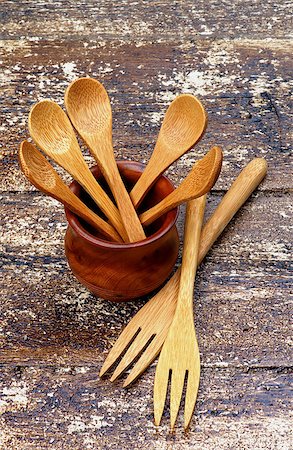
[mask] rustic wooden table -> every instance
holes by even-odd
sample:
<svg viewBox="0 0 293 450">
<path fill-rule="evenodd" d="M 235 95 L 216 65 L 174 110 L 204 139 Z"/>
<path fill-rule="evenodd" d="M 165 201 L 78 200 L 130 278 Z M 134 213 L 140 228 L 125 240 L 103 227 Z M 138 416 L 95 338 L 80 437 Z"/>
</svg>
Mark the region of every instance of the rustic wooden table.
<svg viewBox="0 0 293 450">
<path fill-rule="evenodd" d="M 0 448 L 6 450 L 161 449 L 221 449 L 290 449 L 290 364 L 290 287 L 289 266 L 292 171 L 290 167 L 290 112 L 289 105 L 292 68 L 292 42 L 290 38 L 290 1 L 223 2 L 219 1 L 129 1 L 23 1 L 1 1 L 1 160 L 2 280 L 0 311 Z M 109 379 L 99 380 L 98 373 L 104 359 L 121 330 L 146 299 L 118 305 L 95 298 L 75 280 L 66 263 L 63 242 L 66 225 L 62 207 L 30 186 L 19 171 L 17 149 L 20 141 L 28 136 L 27 115 L 33 103 L 48 96 L 63 105 L 64 89 L 73 78 L 89 74 L 101 80 L 109 91 L 113 106 L 113 134 L 117 157 L 147 162 L 153 148 L 164 112 L 177 93 L 191 92 L 202 100 L 209 114 L 209 128 L 202 142 L 167 172 L 176 184 L 185 176 L 195 160 L 214 143 L 223 146 L 224 160 L 222 173 L 208 200 L 207 215 L 211 213 L 241 168 L 255 156 L 265 157 L 269 165 L 269 175 L 216 243 L 199 270 L 194 302 L 202 365 L 202 379 L 195 413 L 189 434 L 183 434 L 181 414 L 175 435 L 169 435 L 167 414 L 158 430 L 154 428 L 152 398 L 155 363 L 130 390 L 123 390 L 121 381 L 111 385 Z M 178 224 L 182 239 L 183 215 L 181 211 Z"/>
</svg>

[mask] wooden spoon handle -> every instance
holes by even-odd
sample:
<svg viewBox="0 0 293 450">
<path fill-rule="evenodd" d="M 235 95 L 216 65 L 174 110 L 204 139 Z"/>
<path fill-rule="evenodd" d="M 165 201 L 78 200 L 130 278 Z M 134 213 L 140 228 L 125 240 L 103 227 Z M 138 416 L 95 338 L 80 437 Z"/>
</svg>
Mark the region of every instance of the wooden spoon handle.
<svg viewBox="0 0 293 450">
<path fill-rule="evenodd" d="M 261 158 L 256 158 L 251 161 L 248 164 L 241 172 L 231 186 L 210 218 L 203 227 L 201 235 L 198 258 L 198 265 L 200 264 L 214 243 L 234 216 L 264 178 L 267 172 L 267 163 L 265 159 Z M 176 289 L 178 291 L 181 268 L 180 266 L 173 276 L 163 288 L 166 292 L 166 297 L 168 292 L 168 297 L 172 295 L 172 298 Z"/>
<path fill-rule="evenodd" d="M 182 203 L 202 196 L 208 192 L 214 185 L 220 173 L 222 162 L 222 152 L 220 147 L 214 146 L 206 155 L 195 164 L 187 176 L 178 187 L 160 202 L 145 212 L 140 215 L 141 224 L 148 225 L 165 213 L 169 211 Z"/>
<path fill-rule="evenodd" d="M 18 154 L 20 166 L 25 176 L 36 188 L 59 201 L 80 217 L 82 218 L 90 224 L 108 239 L 121 242 L 123 240 L 112 226 L 103 220 L 86 206 L 69 188 L 63 181 L 50 163 L 34 145 L 24 140 L 20 145 Z"/>
<path fill-rule="evenodd" d="M 89 194 L 102 211 L 107 217 L 111 223 L 123 238 L 124 242 L 129 242 L 128 236 L 122 221 L 119 211 L 99 184 L 90 171 L 87 176 L 84 170 L 81 177 L 77 180 L 84 188 Z"/>
<path fill-rule="evenodd" d="M 122 242 L 121 238 L 114 228 L 108 223 L 102 219 L 84 204 L 61 180 L 59 181 L 63 184 L 62 189 L 62 198 L 57 198 L 57 195 L 51 194 L 52 197 L 58 200 L 74 213 L 83 219 L 91 225 L 97 230 L 104 236 L 112 241 L 118 242 Z M 61 192 L 61 186 L 60 188 L 60 194 Z M 50 195 L 49 192 L 46 193 Z"/>
<path fill-rule="evenodd" d="M 145 196 L 154 183 L 158 177 L 160 175 L 161 171 L 157 169 L 160 165 L 160 163 L 157 159 L 154 151 L 146 167 L 138 180 L 132 189 L 130 193 L 130 197 L 135 208 L 137 209 Z"/>
<path fill-rule="evenodd" d="M 109 156 L 107 161 L 100 165 L 100 168 L 114 196 L 125 230 L 127 237 L 126 242 L 135 242 L 140 241 L 146 238 L 146 236 L 143 228 L 136 211 L 120 175 L 116 162 L 114 158 L 113 149 L 107 152 Z M 96 156 L 95 148 L 93 146 L 89 147 L 97 161 L 99 164 L 100 160 Z"/>
<path fill-rule="evenodd" d="M 94 177 L 84 159 L 78 142 L 71 123 L 68 117 L 61 107 L 53 101 L 48 100 L 44 100 L 35 104 L 30 112 L 28 122 L 30 134 L 38 146 L 52 159 L 72 175 L 89 194 L 107 217 L 122 237 L 128 239 L 118 210 Z"/>
<path fill-rule="evenodd" d="M 30 178 L 30 180 L 37 188 L 53 198 L 54 198 L 60 202 L 75 214 L 83 219 L 88 223 L 93 226 L 96 230 L 104 236 L 112 241 L 118 242 L 122 242 L 121 238 L 114 228 L 108 223 L 102 219 L 91 210 L 64 184 L 62 187 L 59 184 L 59 191 L 58 195 L 41 188 L 41 186 L 37 186 Z"/>
<path fill-rule="evenodd" d="M 202 104 L 197 98 L 190 94 L 181 94 L 174 99 L 167 109 L 157 140 L 154 150 L 148 163 L 145 170 L 131 191 L 130 196 L 134 205 L 137 209 L 140 203 L 157 178 L 173 163 L 180 157 L 194 146 L 198 142 L 205 131 L 207 124 L 207 114 Z"/>
</svg>

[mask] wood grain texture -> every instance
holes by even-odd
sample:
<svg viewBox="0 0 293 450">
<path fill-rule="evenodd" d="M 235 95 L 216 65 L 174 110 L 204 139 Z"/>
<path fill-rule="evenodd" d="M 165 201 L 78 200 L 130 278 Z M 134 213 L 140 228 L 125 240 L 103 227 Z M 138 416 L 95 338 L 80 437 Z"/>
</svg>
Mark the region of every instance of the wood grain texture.
<svg viewBox="0 0 293 450">
<path fill-rule="evenodd" d="M 266 224 L 281 221 L 282 215 L 292 216 L 290 196 L 266 195 L 258 193 L 251 198 L 236 216 L 206 259 L 198 274 L 198 292 L 200 296 L 195 310 L 199 321 L 197 325 L 199 342 L 208 362 L 214 365 L 249 367 L 281 367 L 290 365 L 290 343 L 287 332 L 290 319 L 290 305 L 288 301 L 290 289 L 290 250 L 291 234 L 288 228 L 268 229 Z M 16 196 L 10 194 L 5 197 L 3 215 L 6 219 L 2 232 L 3 283 L 1 309 L 1 357 L 3 362 L 11 360 L 15 351 L 21 359 L 21 352 L 18 348 L 26 347 L 24 361 L 33 363 L 34 357 L 29 358 L 29 348 L 35 354 L 37 348 L 49 348 L 54 355 L 54 347 L 63 349 L 64 361 L 73 361 L 71 355 L 66 353 L 66 347 L 77 350 L 77 360 L 83 363 L 83 356 L 96 349 L 100 354 L 93 364 L 101 364 L 106 354 L 118 336 L 122 327 L 143 304 L 143 299 L 136 304 L 112 305 L 105 301 L 98 301 L 77 283 L 68 268 L 64 256 L 63 240 L 66 226 L 62 210 L 52 207 L 53 200 L 37 195 L 30 196 L 30 203 L 26 194 Z M 211 213 L 222 197 L 215 193 L 207 202 L 207 215 Z M 40 352 L 35 361 L 44 363 L 52 361 Z M 178 227 L 182 229 L 183 215 L 180 215 Z M 20 230 L 16 240 L 15 229 Z"/>
<path fill-rule="evenodd" d="M 288 301 L 290 279 L 288 274 L 290 235 L 285 229 L 267 231 L 266 224 L 276 222 L 281 213 L 291 214 L 289 196 L 257 194 L 244 207 L 207 258 L 198 275 L 198 304 L 195 310 L 202 362 L 202 377 L 195 422 L 187 438 L 177 430 L 175 440 L 168 437 L 166 425 L 155 436 L 150 412 L 152 407 L 151 395 L 154 367 L 127 393 L 107 382 L 97 382 L 97 376 L 106 352 L 115 341 L 122 327 L 142 304 L 114 307 L 106 302 L 96 300 L 76 283 L 68 271 L 63 256 L 63 242 L 64 228 L 57 226 L 63 221 L 58 210 L 53 215 L 51 201 L 37 195 L 31 196 L 31 204 L 27 212 L 27 193 L 15 198 L 15 194 L 6 196 L 4 213 L 8 220 L 17 213 L 18 218 L 14 226 L 27 232 L 22 241 L 16 241 L 8 221 L 6 226 L 4 279 L 5 287 L 1 304 L 1 352 L 3 401 L 10 405 L 3 415 L 2 439 L 6 439 L 4 448 L 46 448 L 52 438 L 55 448 L 83 447 L 89 441 L 97 447 L 128 448 L 129 444 L 138 449 L 143 445 L 155 449 L 157 445 L 191 448 L 198 444 L 207 449 L 227 445 L 254 450 L 256 439 L 259 447 L 265 449 L 288 445 L 290 438 L 288 432 L 290 421 L 288 416 L 291 355 L 288 333 L 290 309 Z M 92 428 L 92 415 L 103 416 L 104 423 L 114 416 L 116 423 L 111 427 Z M 129 418 L 134 410 L 139 427 L 133 436 L 129 429 Z M 214 193 L 208 204 L 208 215 L 220 200 L 221 195 Z M 28 401 L 19 405 L 17 394 L 24 392 Z M 39 417 L 32 434 L 31 417 Z M 11 284 L 19 293 L 16 297 L 10 288 Z M 45 220 L 35 221 L 36 214 Z M 40 409 L 42 398 L 46 406 Z M 23 381 L 28 388 L 23 392 Z M 24 441 L 24 430 L 29 431 Z M 267 249 L 267 238 L 271 245 Z M 137 436 L 141 441 L 137 447 Z"/>
<path fill-rule="evenodd" d="M 289 449 L 291 420 L 288 410 L 290 406 L 290 373 L 274 369 L 264 370 L 249 370 L 218 368 L 203 368 L 201 383 L 204 396 L 199 393 L 198 402 L 199 407 L 195 414 L 196 426 L 189 431 L 188 438 L 180 429 L 173 437 L 169 435 L 167 426 L 156 431 L 148 413 L 152 405 L 150 390 L 151 384 L 146 379 L 127 391 L 108 383 L 101 383 L 97 391 L 97 367 L 84 365 L 79 367 L 74 366 L 54 367 L 6 367 L 1 370 L 0 378 L 1 382 L 0 396 L 1 402 L 1 431 L 2 447 L 5 449 L 46 450 L 51 447 L 57 450 L 71 449 L 111 449 L 118 450 L 131 448 L 139 450 L 143 447 L 153 449 L 173 447 L 175 450 L 200 448 L 207 450 L 217 447 L 222 448 L 245 448 L 267 449 L 282 448 Z M 130 421 L 134 412 L 138 426 L 133 433 L 130 428 Z"/>
<path fill-rule="evenodd" d="M 26 36 L 43 38 L 60 36 L 74 40 L 79 38 L 90 37 L 95 41 L 102 40 L 112 41 L 118 38 L 126 42 L 146 40 L 153 42 L 189 38 L 195 39 L 200 37 L 209 40 L 220 38 L 263 39 L 272 37 L 280 39 L 290 37 L 291 20 L 288 12 L 291 3 L 285 0 L 277 3 L 271 0 L 263 4 L 262 0 L 257 0 L 248 6 L 246 0 L 241 0 L 234 4 L 223 4 L 218 0 L 211 0 L 208 4 L 203 0 L 199 0 L 195 6 L 193 0 L 170 2 L 166 0 L 159 0 L 151 4 L 143 2 L 138 3 L 127 0 L 123 0 L 115 5 L 109 0 L 103 0 L 99 5 L 93 0 L 88 1 L 79 0 L 75 2 L 59 1 L 57 11 L 51 1 L 46 5 L 40 0 L 34 1 L 24 0 L 20 9 L 13 1 L 1 1 L 3 32 L 3 37 L 13 37 Z"/>
<path fill-rule="evenodd" d="M 124 0 L 117 2 L 87 0 L 48 2 L 25 0 L 0 2 L 1 40 L 1 136 L 0 140 L 1 240 L 2 286 L 0 308 L 0 412 L 0 446 L 3 450 L 136 449 L 188 450 L 195 449 L 291 450 L 290 388 L 292 357 L 288 332 L 290 325 L 290 255 L 292 238 L 291 107 L 292 51 L 290 1 L 221 2 L 217 0 L 173 2 L 159 0 L 153 3 Z M 21 175 L 17 160 L 17 145 L 27 137 L 27 117 L 32 104 L 44 98 L 50 98 L 62 106 L 65 88 L 76 76 L 92 75 L 103 83 L 111 96 L 113 115 L 113 142 L 117 158 L 149 161 L 166 108 L 176 95 L 186 91 L 200 98 L 209 115 L 209 125 L 203 141 L 167 171 L 177 187 L 196 161 L 214 144 L 223 147 L 224 161 L 222 173 L 207 202 L 207 214 L 211 213 L 241 168 L 256 155 L 266 157 L 269 169 L 266 180 L 233 220 L 198 271 L 195 312 L 202 365 L 202 375 L 195 420 L 187 437 L 178 428 L 174 437 L 168 435 L 167 424 L 155 432 L 152 421 L 152 390 L 154 366 L 128 392 L 106 381 L 99 381 L 97 375 L 107 352 L 117 338 L 122 328 L 146 301 L 121 306 L 95 299 L 75 281 L 65 262 L 63 245 L 65 221 L 62 209 L 55 201 L 38 194 Z M 94 160 L 83 146 L 83 154 L 88 164 L 93 166 Z M 183 213 L 177 222 L 182 236 Z M 67 183 L 70 179 L 61 169 L 57 169 Z"/>
<path fill-rule="evenodd" d="M 189 153 L 169 169 L 168 173 L 175 182 L 181 181 L 191 168 L 196 159 L 205 153 L 212 143 L 223 147 L 226 175 L 215 187 L 226 190 L 237 172 L 255 156 L 266 157 L 270 170 L 262 189 L 285 191 L 292 188 L 291 165 L 291 140 L 290 125 L 292 121 L 291 102 L 292 45 L 290 41 L 218 41 L 212 42 L 199 39 L 194 42 L 190 41 L 167 43 L 144 43 L 139 47 L 133 43 L 105 42 L 102 48 L 92 41 L 84 41 L 87 47 L 75 40 L 61 40 L 36 42 L 24 40 L 20 44 L 13 41 L 4 41 L 1 49 L 3 65 L 8 68 L 2 79 L 1 98 L 5 115 L 2 122 L 3 132 L 1 139 L 3 157 L 0 162 L 2 175 L 0 191 L 28 189 L 20 179 L 17 161 L 17 144 L 27 136 L 27 117 L 31 106 L 37 100 L 48 97 L 62 104 L 65 89 L 73 77 L 88 74 L 101 80 L 111 96 L 113 115 L 113 143 L 117 157 L 132 160 L 135 155 L 140 162 L 147 162 L 153 149 L 165 110 L 170 101 L 179 93 L 190 92 L 199 97 L 208 113 L 209 121 L 207 132 L 195 151 Z M 93 166 L 94 162 L 88 155 L 86 160 Z"/>
</svg>

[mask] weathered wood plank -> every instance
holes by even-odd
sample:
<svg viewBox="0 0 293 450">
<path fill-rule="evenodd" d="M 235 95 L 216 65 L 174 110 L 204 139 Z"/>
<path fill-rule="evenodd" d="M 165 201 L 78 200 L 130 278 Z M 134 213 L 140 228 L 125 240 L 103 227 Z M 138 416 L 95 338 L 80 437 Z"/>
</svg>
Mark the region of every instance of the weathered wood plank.
<svg viewBox="0 0 293 450">
<path fill-rule="evenodd" d="M 118 2 L 86 0 L 64 1 L 0 1 L 1 54 L 0 95 L 2 115 L 0 126 L 1 170 L 1 241 L 2 283 L 0 313 L 0 450 L 62 450 L 111 449 L 190 450 L 198 449 L 291 450 L 290 384 L 292 359 L 290 329 L 290 262 L 292 215 L 292 184 L 290 152 L 292 54 L 290 1 L 221 2 L 217 0 L 136 2 L 128 0 Z M 194 303 L 203 370 L 198 401 L 190 433 L 186 435 L 181 432 L 182 414 L 174 437 L 168 434 L 168 414 L 164 416 L 163 426 L 156 432 L 152 420 L 152 397 L 154 364 L 128 392 L 97 376 L 105 356 L 124 326 L 145 300 L 118 306 L 95 298 L 74 279 L 66 264 L 63 248 L 65 222 L 61 207 L 34 191 L 20 173 L 16 158 L 17 144 L 27 135 L 26 122 L 29 109 L 35 101 L 48 96 L 62 105 L 65 88 L 73 78 L 89 74 L 103 81 L 112 98 L 114 117 L 114 142 L 118 157 L 147 161 L 151 153 L 165 108 L 179 92 L 191 92 L 201 98 L 209 114 L 209 127 L 206 137 L 196 150 L 171 167 L 168 174 L 176 184 L 185 176 L 196 158 L 204 153 L 210 144 L 222 144 L 225 158 L 221 177 L 210 197 L 209 214 L 244 164 L 257 155 L 266 157 L 269 163 L 269 173 L 259 192 L 243 208 L 206 259 L 198 274 Z M 178 224 L 182 238 L 183 216 L 181 212 Z"/>
<path fill-rule="evenodd" d="M 171 448 L 176 450 L 200 448 L 206 450 L 211 448 L 252 450 L 265 449 L 289 449 L 290 435 L 290 375 L 289 371 L 267 370 L 245 372 L 237 369 L 203 369 L 195 415 L 188 434 L 182 433 L 182 410 L 180 413 L 175 436 L 168 434 L 168 413 L 164 414 L 162 426 L 156 431 L 153 424 L 152 405 L 152 383 L 154 372 L 129 390 L 123 390 L 120 385 L 98 380 L 96 368 L 86 366 L 78 368 L 71 367 L 57 368 L 5 368 L 1 370 L 0 407 L 2 413 L 1 442 L 5 450 L 44 449 L 115 449 L 120 450 L 149 448 L 154 450 Z"/>
<path fill-rule="evenodd" d="M 59 36 L 72 39 L 82 39 L 89 37 L 96 41 L 103 40 L 112 40 L 116 38 L 126 41 L 132 40 L 141 41 L 163 41 L 189 37 L 195 38 L 200 37 L 211 39 L 226 37 L 230 39 L 249 36 L 251 38 L 269 37 L 281 38 L 290 36 L 291 24 L 290 11 L 291 1 L 281 0 L 277 2 L 256 0 L 248 4 L 245 0 L 229 3 L 213 0 L 207 2 L 200 0 L 195 3 L 193 0 L 175 1 L 160 0 L 151 2 L 122 0 L 114 3 L 109 0 L 104 0 L 97 2 L 93 0 L 63 1 L 33 1 L 27 0 L 20 3 L 16 1 L 2 1 L 0 5 L 3 38 L 10 37 L 17 38 L 22 36 L 52 38 Z"/>
<path fill-rule="evenodd" d="M 285 190 L 292 187 L 290 148 L 291 141 L 290 126 L 290 82 L 292 70 L 291 45 L 289 40 L 281 44 L 276 41 L 222 41 L 208 42 L 203 40 L 178 43 L 162 43 L 142 45 L 113 43 L 100 47 L 98 43 L 73 41 L 35 42 L 24 41 L 11 41 L 2 48 L 2 60 L 5 68 L 0 98 L 3 110 L 1 146 L 4 154 L 1 163 L 2 179 L 0 185 L 2 191 L 28 189 L 19 175 L 16 153 L 18 144 L 27 134 L 27 117 L 31 105 L 40 98 L 49 97 L 62 104 L 65 87 L 72 78 L 89 74 L 100 79 L 109 91 L 113 103 L 114 123 L 114 143 L 118 157 L 147 161 L 153 148 L 164 111 L 175 95 L 181 92 L 192 92 L 201 98 L 209 114 L 209 126 L 205 137 L 193 153 L 189 153 L 170 169 L 171 177 L 176 181 L 187 173 L 195 159 L 206 151 L 209 145 L 216 143 L 223 146 L 225 175 L 217 185 L 218 189 L 225 189 L 242 165 L 256 155 L 267 157 L 269 165 L 269 173 L 262 189 L 278 189 Z"/>
<path fill-rule="evenodd" d="M 133 303 L 116 305 L 95 298 L 74 279 L 67 266 L 63 249 L 64 224 L 61 209 L 53 208 L 51 201 L 43 196 L 23 194 L 5 196 L 3 212 L 6 218 L 3 230 L 3 284 L 1 310 L 2 341 L 0 359 L 1 363 L 24 364 L 74 364 L 88 364 L 93 357 L 93 364 L 101 364 L 107 351 L 118 336 L 122 328 L 143 303 L 143 299 Z M 198 331 L 203 364 L 217 366 L 228 365 L 262 367 L 290 365 L 290 340 L 288 336 L 290 313 L 289 293 L 290 289 L 290 222 L 292 215 L 290 195 L 267 194 L 257 193 L 243 208 L 211 252 L 199 272 L 195 294 L 196 327 Z M 208 204 L 208 215 L 214 209 L 221 196 L 214 192 Z M 181 212 L 178 223 L 181 235 L 183 227 L 183 214 Z"/>
<path fill-rule="evenodd" d="M 220 257 L 230 258 L 228 250 L 235 252 L 235 257 L 242 259 L 247 258 L 247 264 L 251 256 L 260 259 L 270 261 L 290 261 L 290 249 L 285 246 L 291 242 L 292 213 L 291 202 L 292 193 L 285 194 L 270 192 L 256 191 L 241 209 L 223 234 L 228 239 L 225 248 L 217 246 L 217 252 L 221 252 Z M 1 197 L 2 201 L 1 218 L 1 243 L 8 256 L 9 252 L 16 257 L 28 257 L 32 259 L 39 257 L 63 258 L 63 239 L 66 227 L 66 221 L 62 204 L 36 191 L 28 193 L 3 193 Z M 206 212 L 206 217 L 210 216 L 225 192 L 215 191 L 208 196 Z M 184 207 L 181 207 L 177 226 L 182 236 L 184 214 Z M 247 244 L 246 240 L 250 238 L 251 246 Z M 225 242 L 221 237 L 219 243 Z M 265 227 L 265 224 L 270 224 L 270 227 Z"/>
</svg>

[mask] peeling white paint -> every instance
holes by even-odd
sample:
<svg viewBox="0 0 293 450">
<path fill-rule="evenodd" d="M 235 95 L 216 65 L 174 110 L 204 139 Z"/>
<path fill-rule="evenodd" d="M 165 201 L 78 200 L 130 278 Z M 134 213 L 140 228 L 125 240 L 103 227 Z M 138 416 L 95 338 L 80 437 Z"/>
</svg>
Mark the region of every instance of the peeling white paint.
<svg viewBox="0 0 293 450">
<path fill-rule="evenodd" d="M 268 76 L 264 75 L 261 75 L 256 77 L 256 78 L 249 81 L 249 89 L 253 96 L 253 100 L 252 101 L 253 105 L 257 107 L 262 105 L 268 101 L 264 99 L 263 99 L 261 95 L 262 94 L 271 90 L 271 86 L 272 82 L 269 81 Z"/>
<path fill-rule="evenodd" d="M 212 44 L 206 56 L 203 61 L 206 65 L 211 67 L 215 67 L 219 65 L 223 65 L 234 64 L 239 63 L 239 57 L 238 59 L 239 54 L 236 52 L 234 42 L 218 41 Z"/>
<path fill-rule="evenodd" d="M 78 374 L 84 374 L 90 371 L 92 369 L 89 367 L 85 367 L 81 366 L 83 367 L 76 367 L 75 369 L 75 373 Z"/>
<path fill-rule="evenodd" d="M 106 63 L 102 65 L 97 69 L 98 70 L 93 71 L 91 75 L 95 76 L 96 77 L 100 77 L 100 76 L 108 73 L 112 73 L 113 72 L 113 68 L 112 68 L 110 63 Z"/>
<path fill-rule="evenodd" d="M 73 62 L 67 62 L 62 64 L 61 64 L 64 74 L 69 81 L 71 81 L 77 77 L 76 69 L 77 71 L 76 64 Z"/>
<path fill-rule="evenodd" d="M 115 410 L 116 407 L 117 409 L 117 403 L 110 399 L 106 398 L 99 402 L 97 403 L 97 407 L 100 408 L 106 407 L 104 408 L 108 409 L 112 409 Z"/>
<path fill-rule="evenodd" d="M 105 420 L 105 416 L 103 415 L 91 415 L 90 417 L 90 421 L 86 423 L 82 418 L 82 416 L 75 416 L 73 420 L 69 424 L 67 429 L 69 434 L 77 433 L 81 433 L 85 431 L 92 430 L 98 430 L 105 427 L 112 427 L 114 423 L 111 423 Z M 115 418 L 111 417 L 112 422 L 115 422 Z"/>
<path fill-rule="evenodd" d="M 75 433 L 79 433 L 85 431 L 86 427 L 86 426 L 85 422 L 81 419 L 81 416 L 77 416 L 79 417 L 75 417 L 73 421 L 69 424 L 67 430 L 69 434 Z"/>
<path fill-rule="evenodd" d="M 19 40 L 0 40 L 0 48 L 2 48 L 6 53 L 10 53 L 21 50 L 22 49 L 28 49 L 31 47 L 30 46 L 27 40 L 21 39 L 17 39 Z"/>
<path fill-rule="evenodd" d="M 162 123 L 164 115 L 164 111 L 161 111 L 157 112 L 153 112 L 145 115 L 147 116 L 147 121 L 152 123 L 153 124 L 158 125 Z"/>
<path fill-rule="evenodd" d="M 235 70 L 235 64 L 239 63 L 238 55 L 233 44 L 222 41 L 218 41 L 212 45 L 203 61 L 207 69 L 201 70 L 194 67 L 187 71 L 178 71 L 175 69 L 171 77 L 167 78 L 166 74 L 159 73 L 158 77 L 161 82 L 162 86 L 172 88 L 168 91 L 164 90 L 159 95 L 159 100 L 168 103 L 180 92 L 193 93 L 194 95 L 205 96 L 211 94 L 215 95 L 216 93 L 227 89 L 227 86 L 233 86 L 236 79 L 239 78 L 239 70 L 237 73 L 231 72 Z M 234 86 L 233 92 L 239 92 Z"/>
<path fill-rule="evenodd" d="M 0 415 L 7 411 L 13 411 L 26 408 L 28 404 L 28 398 L 27 394 L 28 392 L 28 388 L 25 382 L 18 382 L 14 381 L 9 387 L 4 387 L 0 396 Z"/>
<path fill-rule="evenodd" d="M 173 75 L 171 79 L 167 79 L 166 75 L 159 74 L 159 78 L 161 78 L 161 84 L 164 86 L 168 86 L 173 88 L 169 92 L 164 91 L 160 94 L 158 94 L 159 100 L 166 103 L 171 101 L 180 93 L 191 93 L 195 95 L 204 97 L 212 93 L 215 94 L 224 90 L 228 86 L 232 86 L 237 76 L 234 74 L 223 74 L 220 69 L 204 70 L 204 71 L 195 69 L 188 72 L 173 72 Z M 234 88 L 234 92 L 238 91 Z"/>
<path fill-rule="evenodd" d="M 6 86 L 10 86 L 10 90 L 11 94 L 13 92 L 14 94 L 14 89 L 11 85 L 11 82 L 16 79 L 16 75 L 10 72 L 12 71 L 9 70 L 3 70 L 5 71 L 0 71 L 0 85 L 1 87 Z M 7 121 L 7 118 L 6 119 Z"/>
</svg>

